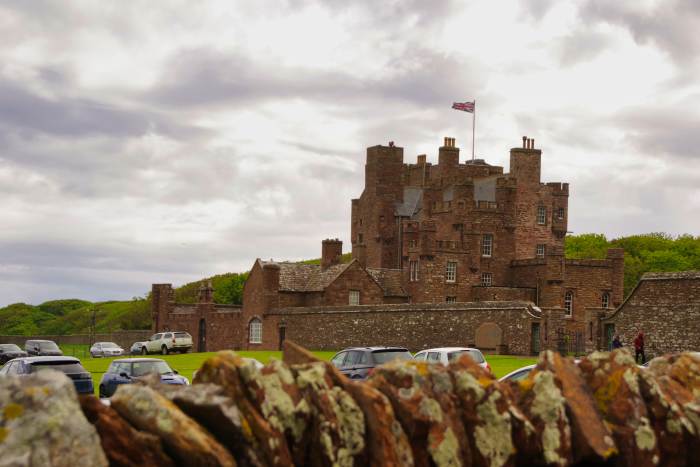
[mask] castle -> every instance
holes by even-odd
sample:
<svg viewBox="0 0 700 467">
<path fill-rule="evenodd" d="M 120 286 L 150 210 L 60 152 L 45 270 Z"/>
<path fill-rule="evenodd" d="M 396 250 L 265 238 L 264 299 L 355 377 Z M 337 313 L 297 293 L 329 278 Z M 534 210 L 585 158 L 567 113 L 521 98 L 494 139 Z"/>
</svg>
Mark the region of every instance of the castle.
<svg viewBox="0 0 700 467">
<path fill-rule="evenodd" d="M 605 346 L 601 320 L 623 301 L 624 251 L 609 249 L 606 259 L 568 260 L 564 258 L 564 238 L 567 232 L 569 187 L 567 183 L 541 183 L 541 152 L 530 138 L 523 137 L 521 146 L 511 148 L 509 173 L 480 159 L 461 162 L 454 138 L 446 138 L 438 151 L 438 164 L 432 164 L 421 154 L 414 163 L 404 163 L 403 149 L 392 144 L 367 148 L 364 189 L 360 197 L 352 200 L 351 228 L 352 262 L 341 264 L 342 242 L 336 239 L 323 240 L 319 265 L 255 260 L 244 288 L 242 307 L 213 304 L 211 286 L 203 284 L 197 305 L 174 304 L 170 284 L 153 284 L 153 330 L 186 330 L 194 336 L 198 350 L 237 349 L 277 349 L 284 339 L 292 339 L 312 349 L 336 349 L 353 345 L 402 345 L 414 350 L 431 346 L 474 345 L 489 351 L 531 355 L 544 348 L 572 346 L 581 351 Z"/>
</svg>

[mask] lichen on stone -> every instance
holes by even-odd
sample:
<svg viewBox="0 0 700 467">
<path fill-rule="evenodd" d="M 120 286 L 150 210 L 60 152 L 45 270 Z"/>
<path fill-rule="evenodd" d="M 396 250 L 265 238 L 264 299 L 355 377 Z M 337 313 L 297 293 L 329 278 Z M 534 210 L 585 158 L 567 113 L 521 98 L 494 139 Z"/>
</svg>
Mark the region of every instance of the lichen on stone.
<svg viewBox="0 0 700 467">
<path fill-rule="evenodd" d="M 509 412 L 499 413 L 496 402 L 501 398 L 501 394 L 497 392 L 493 392 L 485 401 L 477 406 L 477 414 L 482 422 L 474 428 L 476 446 L 482 456 L 488 460 L 490 466 L 500 466 L 504 465 L 515 450 L 512 442 L 511 433 L 511 417 Z"/>
<path fill-rule="evenodd" d="M 428 438 L 428 450 L 436 467 L 451 467 L 462 466 L 459 444 L 455 435 L 452 429 L 448 427 L 441 435 L 439 440 L 434 431 L 430 431 Z"/>
<path fill-rule="evenodd" d="M 543 453 L 545 461 L 552 464 L 565 465 L 567 460 L 561 457 L 558 451 L 562 446 L 562 438 L 566 439 L 570 438 L 570 428 L 565 413 L 565 401 L 560 390 L 555 383 L 553 374 L 548 371 L 539 371 L 534 378 L 534 389 L 535 397 L 531 407 L 531 412 L 543 422 L 544 426 L 542 435 Z M 558 428 L 561 420 L 564 424 L 563 429 Z"/>
<path fill-rule="evenodd" d="M 637 445 L 640 449 L 652 451 L 656 446 L 656 437 L 647 417 L 641 417 L 640 424 L 636 428 L 634 433 L 636 446 Z"/>
<path fill-rule="evenodd" d="M 467 371 L 457 371 L 455 375 L 455 381 L 458 392 L 467 393 L 476 401 L 480 400 L 485 396 L 485 391 L 476 378 L 472 374 Z"/>
<path fill-rule="evenodd" d="M 443 420 L 443 415 L 442 410 L 438 402 L 434 399 L 426 396 L 422 398 L 419 404 L 419 413 L 423 416 L 432 421 L 441 423 Z"/>
</svg>

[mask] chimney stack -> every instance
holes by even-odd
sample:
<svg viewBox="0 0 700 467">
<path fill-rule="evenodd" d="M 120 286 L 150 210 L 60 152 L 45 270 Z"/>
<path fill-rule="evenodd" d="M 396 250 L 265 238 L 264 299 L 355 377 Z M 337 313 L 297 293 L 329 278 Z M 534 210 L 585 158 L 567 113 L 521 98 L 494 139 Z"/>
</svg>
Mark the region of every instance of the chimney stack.
<svg viewBox="0 0 700 467">
<path fill-rule="evenodd" d="M 322 241 L 322 247 L 321 268 L 324 270 L 333 265 L 340 264 L 341 260 L 342 252 L 342 243 L 343 242 L 336 238 L 334 239 L 326 239 Z"/>
<path fill-rule="evenodd" d="M 523 149 L 526 149 L 527 147 L 527 136 L 523 136 L 522 138 L 523 144 Z"/>
</svg>

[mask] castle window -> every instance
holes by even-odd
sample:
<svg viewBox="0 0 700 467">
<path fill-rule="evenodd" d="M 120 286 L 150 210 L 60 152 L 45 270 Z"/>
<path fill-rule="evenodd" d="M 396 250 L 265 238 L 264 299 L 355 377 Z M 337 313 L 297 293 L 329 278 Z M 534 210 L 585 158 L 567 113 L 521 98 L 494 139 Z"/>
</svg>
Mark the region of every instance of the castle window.
<svg viewBox="0 0 700 467">
<path fill-rule="evenodd" d="M 488 287 L 492 286 L 492 273 L 488 272 L 485 272 L 481 274 L 481 286 Z"/>
<path fill-rule="evenodd" d="M 538 244 L 536 248 L 536 257 L 540 258 L 544 258 L 545 254 L 545 244 Z"/>
<path fill-rule="evenodd" d="M 602 295 L 602 304 L 601 302 L 602 308 L 609 309 L 610 295 L 608 292 L 604 292 Z"/>
<path fill-rule="evenodd" d="M 562 220 L 564 219 L 565 215 L 565 209 L 562 207 L 561 207 L 557 209 L 557 219 Z"/>
<path fill-rule="evenodd" d="M 360 291 L 358 290 L 350 290 L 349 293 L 349 305 L 359 305 L 360 303 Z"/>
<path fill-rule="evenodd" d="M 361 227 L 363 223 L 363 219 L 361 217 L 359 220 L 359 224 Z"/>
<path fill-rule="evenodd" d="M 363 242 L 363 235 L 362 233 L 358 233 L 357 242 L 360 244 L 364 243 Z"/>
<path fill-rule="evenodd" d="M 484 234 L 482 238 L 482 256 L 485 257 L 490 257 L 492 256 L 493 248 L 493 235 L 491 234 Z"/>
<path fill-rule="evenodd" d="M 446 299 L 446 303 L 456 303 L 457 299 L 457 297 L 455 296 L 447 296 Z"/>
<path fill-rule="evenodd" d="M 415 248 L 417 245 L 417 241 L 415 240 L 409 240 L 408 243 L 409 248 Z"/>
<path fill-rule="evenodd" d="M 456 282 L 457 261 L 448 261 L 446 267 L 446 281 L 449 282 Z"/>
<path fill-rule="evenodd" d="M 565 316 L 571 317 L 572 316 L 573 308 L 573 303 L 574 295 L 572 291 L 567 291 L 565 295 L 564 302 Z"/>
<path fill-rule="evenodd" d="M 410 282 L 414 282 L 419 280 L 419 261 L 415 260 L 416 261 L 409 261 L 409 266 Z"/>
<path fill-rule="evenodd" d="M 261 320 L 257 318 L 253 318 L 249 323 L 249 343 L 258 344 L 262 343 L 262 324 Z"/>
<path fill-rule="evenodd" d="M 541 225 L 545 225 L 546 223 L 546 216 L 547 214 L 546 207 L 542 205 L 539 205 L 537 209 L 537 224 Z"/>
</svg>

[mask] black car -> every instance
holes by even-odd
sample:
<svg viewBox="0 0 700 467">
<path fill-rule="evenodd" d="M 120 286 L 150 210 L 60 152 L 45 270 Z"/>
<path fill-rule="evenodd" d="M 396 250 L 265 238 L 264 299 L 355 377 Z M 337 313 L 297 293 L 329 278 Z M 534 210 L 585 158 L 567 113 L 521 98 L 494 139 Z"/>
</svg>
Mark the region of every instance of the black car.
<svg viewBox="0 0 700 467">
<path fill-rule="evenodd" d="M 331 359 L 331 363 L 339 369 L 343 374 L 352 379 L 365 379 L 372 371 L 377 366 L 393 360 L 410 360 L 413 358 L 410 352 L 406 348 L 398 347 L 358 347 L 345 349 L 337 354 Z"/>
<path fill-rule="evenodd" d="M 60 349 L 56 344 L 56 343 L 50 340 L 27 340 L 25 343 L 25 350 L 29 355 L 40 356 L 62 356 L 63 353 Z"/>
<path fill-rule="evenodd" d="M 15 358 L 28 356 L 27 352 L 24 351 L 15 344 L 0 344 L 0 364 L 4 364 L 10 360 Z"/>
<path fill-rule="evenodd" d="M 53 356 L 55 357 L 43 356 L 39 357 L 30 357 L 16 358 L 5 364 L 0 370 L 0 377 L 8 375 L 29 375 L 43 370 L 50 369 L 60 371 L 73 380 L 77 393 L 88 394 L 95 393 L 91 374 L 82 366 L 80 361 L 75 357 Z"/>
<path fill-rule="evenodd" d="M 159 375 L 161 382 L 165 384 L 184 385 L 188 385 L 189 381 L 186 377 L 179 375 L 177 371 L 170 368 L 166 362 L 160 359 L 150 358 L 129 358 L 113 360 L 109 367 L 103 376 L 99 385 L 99 397 L 104 398 L 112 396 L 120 384 L 132 384 L 141 377 L 154 373 Z"/>
</svg>

